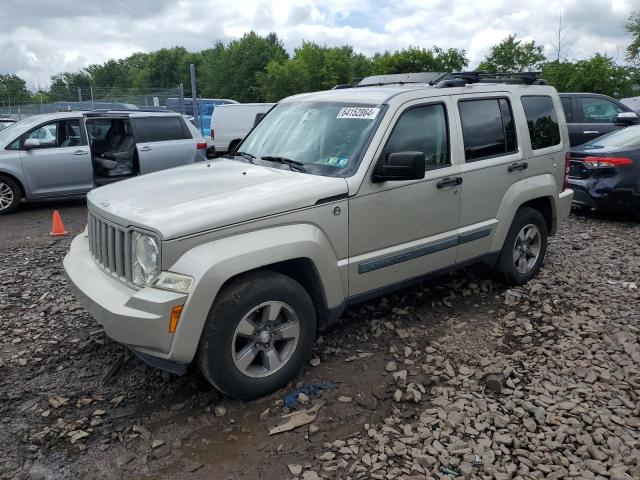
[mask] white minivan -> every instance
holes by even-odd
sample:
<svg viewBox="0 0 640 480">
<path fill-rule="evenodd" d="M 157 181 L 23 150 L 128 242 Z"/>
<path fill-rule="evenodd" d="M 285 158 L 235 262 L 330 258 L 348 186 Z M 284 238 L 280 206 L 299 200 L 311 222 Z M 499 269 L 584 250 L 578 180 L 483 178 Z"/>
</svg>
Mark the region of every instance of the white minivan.
<svg viewBox="0 0 640 480">
<path fill-rule="evenodd" d="M 211 118 L 210 132 L 212 145 L 209 149 L 208 154 L 217 156 L 226 154 L 234 149 L 235 147 L 264 116 L 273 107 L 274 103 L 246 103 L 244 104 L 232 104 L 216 106 Z"/>
</svg>

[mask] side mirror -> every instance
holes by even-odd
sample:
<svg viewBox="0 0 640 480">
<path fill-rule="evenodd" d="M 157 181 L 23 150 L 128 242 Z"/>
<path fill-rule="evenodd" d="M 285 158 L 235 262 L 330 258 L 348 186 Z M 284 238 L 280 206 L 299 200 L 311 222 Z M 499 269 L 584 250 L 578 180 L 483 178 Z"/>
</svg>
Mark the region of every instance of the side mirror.
<svg viewBox="0 0 640 480">
<path fill-rule="evenodd" d="M 373 182 L 376 183 L 387 181 L 415 180 L 424 178 L 425 174 L 425 166 L 426 162 L 424 153 L 416 151 L 409 151 L 407 152 L 400 152 L 388 154 L 386 161 L 382 160 L 378 164 L 373 175 Z"/>
<path fill-rule="evenodd" d="M 639 118 L 637 114 L 634 112 L 622 112 L 617 115 L 617 121 L 618 123 L 629 124 L 633 124 L 637 123 Z"/>
<path fill-rule="evenodd" d="M 29 150 L 35 148 L 39 148 L 40 144 L 39 140 L 34 138 L 29 138 L 24 141 L 23 147 L 25 150 Z"/>
</svg>

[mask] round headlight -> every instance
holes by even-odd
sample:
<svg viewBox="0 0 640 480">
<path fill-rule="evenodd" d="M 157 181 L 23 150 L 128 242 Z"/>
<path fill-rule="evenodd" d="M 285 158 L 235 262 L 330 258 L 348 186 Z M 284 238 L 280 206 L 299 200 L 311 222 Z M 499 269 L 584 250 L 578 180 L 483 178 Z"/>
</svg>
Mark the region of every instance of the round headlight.
<svg viewBox="0 0 640 480">
<path fill-rule="evenodd" d="M 132 234 L 132 264 L 133 282 L 138 285 L 143 286 L 148 285 L 153 278 L 159 271 L 159 247 L 157 241 L 151 236 L 135 232 Z"/>
</svg>

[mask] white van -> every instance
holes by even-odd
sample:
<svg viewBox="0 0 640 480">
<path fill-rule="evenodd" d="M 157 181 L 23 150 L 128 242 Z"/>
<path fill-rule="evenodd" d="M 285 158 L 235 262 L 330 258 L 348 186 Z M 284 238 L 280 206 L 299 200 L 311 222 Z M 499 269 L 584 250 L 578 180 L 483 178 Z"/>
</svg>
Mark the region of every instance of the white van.
<svg viewBox="0 0 640 480">
<path fill-rule="evenodd" d="M 209 147 L 209 155 L 213 154 L 217 156 L 225 154 L 232 150 L 261 119 L 272 107 L 274 103 L 246 103 L 244 104 L 232 104 L 216 106 L 211 117 L 211 139 L 213 148 Z"/>
</svg>

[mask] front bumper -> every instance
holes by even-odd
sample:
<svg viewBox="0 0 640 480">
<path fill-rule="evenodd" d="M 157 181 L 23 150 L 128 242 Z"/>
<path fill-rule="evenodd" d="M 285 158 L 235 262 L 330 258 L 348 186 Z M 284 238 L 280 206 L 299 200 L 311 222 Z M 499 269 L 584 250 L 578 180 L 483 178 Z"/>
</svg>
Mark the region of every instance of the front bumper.
<svg viewBox="0 0 640 480">
<path fill-rule="evenodd" d="M 154 364 L 145 358 L 150 356 L 166 361 L 172 361 L 169 354 L 174 335 L 168 332 L 172 307 L 186 303 L 187 295 L 150 288 L 134 289 L 123 284 L 100 269 L 94 261 L 90 253 L 88 239 L 80 234 L 73 241 L 69 252 L 65 257 L 63 263 L 67 276 L 69 285 L 75 297 L 104 328 L 107 335 L 114 340 L 126 345 L 149 363 Z"/>
</svg>

